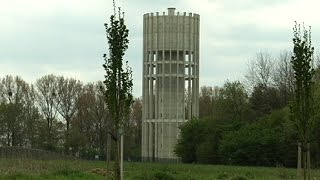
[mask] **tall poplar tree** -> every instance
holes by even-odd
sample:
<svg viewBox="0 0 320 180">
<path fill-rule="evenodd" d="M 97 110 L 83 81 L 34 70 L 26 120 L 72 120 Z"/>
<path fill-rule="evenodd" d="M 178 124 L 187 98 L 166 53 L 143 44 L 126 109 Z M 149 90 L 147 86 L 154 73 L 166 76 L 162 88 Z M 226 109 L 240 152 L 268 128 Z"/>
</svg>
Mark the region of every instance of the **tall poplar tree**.
<svg viewBox="0 0 320 180">
<path fill-rule="evenodd" d="M 314 123 L 312 115 L 313 113 L 312 107 L 313 95 L 313 80 L 314 70 L 312 65 L 313 59 L 314 48 L 311 43 L 311 27 L 307 31 L 304 26 L 301 30 L 300 24 L 296 23 L 293 29 L 294 34 L 293 43 L 294 44 L 293 53 L 291 61 L 294 71 L 295 84 L 294 91 L 294 99 L 293 104 L 291 110 L 291 117 L 295 124 L 297 129 L 301 150 L 301 161 L 302 173 L 303 179 L 307 179 L 308 171 L 308 162 L 307 153 L 309 150 L 310 137 Z"/>
<path fill-rule="evenodd" d="M 132 93 L 132 73 L 131 69 L 128 65 L 128 60 L 124 65 L 124 61 L 123 57 L 128 47 L 129 42 L 128 37 L 129 30 L 128 30 L 124 20 L 124 15 L 119 8 L 118 14 L 114 9 L 114 14 L 110 16 L 110 23 L 105 25 L 109 47 L 109 57 L 104 53 L 105 64 L 103 64 L 106 73 L 104 83 L 106 88 L 105 92 L 105 96 L 106 102 L 110 117 L 112 126 L 109 131 L 113 138 L 112 139 L 116 142 L 115 151 L 115 178 L 120 180 L 120 129 L 122 129 L 124 122 L 129 120 L 130 110 L 130 106 L 133 100 Z M 115 4 L 113 1 L 114 6 L 115 8 Z"/>
</svg>

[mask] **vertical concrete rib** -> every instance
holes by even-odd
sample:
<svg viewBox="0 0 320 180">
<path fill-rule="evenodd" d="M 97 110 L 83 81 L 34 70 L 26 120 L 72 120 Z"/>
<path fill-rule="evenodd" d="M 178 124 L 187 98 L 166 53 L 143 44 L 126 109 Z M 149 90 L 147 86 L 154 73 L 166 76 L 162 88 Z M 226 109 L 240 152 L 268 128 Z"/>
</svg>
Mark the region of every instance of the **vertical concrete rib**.
<svg viewBox="0 0 320 180">
<path fill-rule="evenodd" d="M 200 59 L 199 55 L 199 51 L 200 47 L 199 48 L 200 31 L 200 19 L 199 15 L 195 15 L 196 17 L 196 31 L 195 36 L 197 40 L 194 42 L 196 42 L 196 46 L 195 47 L 196 51 L 195 55 L 196 59 L 195 59 L 197 64 L 196 69 L 195 67 L 196 72 L 195 74 L 197 78 L 197 84 L 196 82 L 197 87 L 196 92 L 197 92 L 196 95 L 196 111 L 197 109 L 196 114 L 198 117 L 199 113 L 199 89 L 200 91 L 199 86 L 199 79 L 200 75 L 199 68 L 200 64 L 199 59 Z"/>
<path fill-rule="evenodd" d="M 180 93 L 178 92 L 182 91 L 179 89 L 179 71 L 180 64 L 179 49 L 179 39 L 180 41 L 179 34 L 179 29 L 180 31 L 179 22 L 179 12 L 177 12 L 176 20 L 177 24 L 177 30 L 175 36 L 177 39 L 175 46 L 176 54 L 176 88 L 176 111 L 175 115 L 176 120 L 175 123 L 176 129 L 178 126 L 178 122 L 180 118 L 179 113 L 180 113 L 179 108 L 180 97 Z M 175 139 L 178 139 L 178 131 L 179 133 L 178 129 L 175 134 Z"/>
<path fill-rule="evenodd" d="M 188 37 L 188 66 L 187 64 L 188 68 L 188 73 L 187 77 L 188 81 L 188 120 L 191 120 L 192 116 L 191 112 L 192 112 L 191 106 L 192 100 L 191 77 L 191 62 L 190 64 L 191 58 L 191 34 L 190 36 L 191 32 L 191 21 L 190 12 L 189 15 L 187 18 L 188 18 L 188 22 L 189 26 L 188 31 L 189 36 Z"/>
<path fill-rule="evenodd" d="M 192 62 L 191 67 L 192 75 L 191 73 L 192 81 L 192 108 L 192 115 L 194 116 L 196 113 L 196 95 L 196 83 L 197 79 L 195 73 L 194 75 L 194 70 L 196 67 L 195 68 L 196 63 L 195 56 L 196 51 L 195 44 L 195 25 L 196 27 L 195 20 L 196 19 L 195 14 L 193 18 L 191 18 L 191 29 L 192 51 Z M 192 16 L 192 14 L 189 15 Z"/>
<path fill-rule="evenodd" d="M 146 69 L 147 51 L 147 37 L 146 35 L 147 31 L 147 27 L 146 22 L 147 24 L 147 19 L 148 15 L 146 13 L 143 17 L 143 57 L 143 65 L 142 63 L 143 69 L 143 85 L 142 89 L 143 97 L 142 101 L 144 105 L 148 104 L 147 103 L 147 95 L 146 90 L 147 92 L 146 83 L 146 75 L 147 67 Z M 147 106 L 145 106 L 144 107 L 142 121 L 142 161 L 143 159 L 144 161 L 147 156 L 147 152 L 146 154 L 147 149 L 146 138 L 146 115 L 148 111 Z"/>
<path fill-rule="evenodd" d="M 171 15 L 169 11 L 168 13 L 168 16 L 166 17 L 168 22 L 168 31 L 169 41 L 167 46 L 169 49 L 169 104 L 168 102 L 169 106 L 168 127 L 168 132 L 169 130 L 168 137 L 168 144 L 167 142 L 168 150 L 168 159 L 172 158 L 171 157 L 171 150 L 170 152 L 171 146 L 171 131 L 172 107 L 171 109 L 172 103 L 172 98 L 171 94 L 172 90 L 172 58 L 171 54 L 172 48 L 171 49 L 172 43 L 172 38 L 171 34 L 172 30 L 171 25 L 172 27 L 172 13 Z"/>
<path fill-rule="evenodd" d="M 163 122 L 164 116 L 164 105 L 163 100 L 164 96 L 165 74 L 165 60 L 166 62 L 165 55 L 165 22 L 165 12 L 163 12 L 162 21 L 162 85 L 161 94 L 162 92 L 161 99 L 161 107 L 162 105 L 160 121 L 161 121 L 161 156 L 158 158 L 163 159 L 165 158 L 164 147 L 165 146 L 164 139 L 164 120 Z"/>
<path fill-rule="evenodd" d="M 185 83 L 186 77 L 185 79 L 186 71 L 185 73 L 186 62 L 185 64 L 186 50 L 185 52 L 186 47 L 185 32 L 186 34 L 185 30 L 186 16 L 186 12 L 184 12 L 183 14 L 183 18 L 182 35 L 183 40 L 182 42 L 183 44 L 181 45 L 183 52 L 183 59 L 182 57 L 183 63 L 183 85 L 184 89 L 183 96 L 183 117 L 184 121 L 187 119 L 186 114 L 186 104 L 185 106 L 186 101 L 185 92 Z M 189 108 L 188 106 L 187 104 L 187 108 Z"/>
</svg>

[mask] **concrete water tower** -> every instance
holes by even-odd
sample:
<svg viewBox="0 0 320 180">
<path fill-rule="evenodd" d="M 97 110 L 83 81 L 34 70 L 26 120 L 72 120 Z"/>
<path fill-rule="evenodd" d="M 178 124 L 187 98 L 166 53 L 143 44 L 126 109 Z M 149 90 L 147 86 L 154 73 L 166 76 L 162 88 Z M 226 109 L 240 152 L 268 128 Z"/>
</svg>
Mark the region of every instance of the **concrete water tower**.
<svg viewBox="0 0 320 180">
<path fill-rule="evenodd" d="M 174 8 L 168 8 L 168 13 L 163 12 L 163 14 L 155 13 L 148 13 L 143 15 L 143 91 L 142 138 L 142 160 L 147 161 L 176 161 L 177 157 L 174 153 L 174 147 L 179 136 L 179 126 L 187 120 L 189 120 L 193 117 L 198 117 L 199 111 L 199 34 L 200 15 L 196 14 L 176 13 Z"/>
</svg>

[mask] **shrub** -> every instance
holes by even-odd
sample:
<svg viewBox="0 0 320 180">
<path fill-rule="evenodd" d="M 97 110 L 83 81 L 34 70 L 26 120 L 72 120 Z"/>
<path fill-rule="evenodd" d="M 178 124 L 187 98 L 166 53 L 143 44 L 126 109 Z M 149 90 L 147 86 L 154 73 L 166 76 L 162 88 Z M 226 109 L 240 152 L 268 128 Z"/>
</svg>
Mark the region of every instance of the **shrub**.
<svg viewBox="0 0 320 180">
<path fill-rule="evenodd" d="M 216 177 L 218 178 L 216 179 L 223 180 L 228 178 L 228 173 L 224 172 L 220 174 Z"/>
</svg>

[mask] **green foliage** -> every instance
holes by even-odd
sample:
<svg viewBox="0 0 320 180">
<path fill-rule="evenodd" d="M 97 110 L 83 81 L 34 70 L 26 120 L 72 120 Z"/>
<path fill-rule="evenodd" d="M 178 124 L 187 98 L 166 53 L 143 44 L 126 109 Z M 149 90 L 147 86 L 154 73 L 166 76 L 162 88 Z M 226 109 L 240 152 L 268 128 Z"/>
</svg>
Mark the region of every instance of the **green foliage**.
<svg viewBox="0 0 320 180">
<path fill-rule="evenodd" d="M 292 141 L 296 135 L 292 128 L 292 123 L 288 120 L 289 116 L 289 112 L 288 107 L 277 111 L 273 111 L 271 115 L 266 116 L 258 121 L 253 123 L 241 124 L 223 123 L 219 121 L 209 120 L 192 120 L 181 126 L 181 135 L 175 150 L 178 156 L 181 157 L 183 162 L 212 163 L 217 163 L 247 165 L 274 166 L 280 164 L 288 166 L 294 166 L 296 162 L 295 161 L 296 148 L 294 140 Z"/>
<path fill-rule="evenodd" d="M 256 119 L 257 119 L 265 115 L 266 115 L 270 114 L 272 110 L 275 110 L 280 108 L 284 106 L 284 102 L 281 102 L 282 99 L 280 97 L 280 91 L 277 89 L 273 87 L 269 87 L 262 84 L 258 84 L 253 90 L 252 95 L 251 93 L 250 101 L 252 105 L 252 109 L 254 110 Z"/>
<path fill-rule="evenodd" d="M 272 166 L 281 165 L 292 167 L 296 166 L 296 144 L 302 131 L 297 129 L 297 125 L 301 126 L 305 125 L 304 130 L 309 128 L 312 140 L 318 141 L 319 137 L 320 121 L 316 119 L 320 119 L 320 113 L 314 111 L 320 107 L 320 88 L 319 82 L 303 83 L 301 84 L 310 85 L 310 94 L 315 96 L 309 99 L 305 97 L 300 99 L 308 101 L 301 110 L 308 106 L 312 109 L 307 117 L 310 115 L 310 125 L 299 123 L 295 120 L 291 121 L 295 115 L 292 113 L 296 104 L 297 96 L 293 102 L 290 110 L 288 103 L 291 98 L 290 94 L 285 98 L 280 97 L 282 92 L 278 87 L 260 86 L 254 88 L 253 94 L 248 98 L 247 94 L 240 82 L 226 82 L 222 88 L 215 87 L 214 89 L 207 87 L 201 89 L 200 106 L 203 106 L 204 111 L 199 122 L 189 122 L 181 126 L 181 136 L 175 151 L 179 157 L 181 157 L 183 162 L 214 163 Z M 313 165 L 319 165 L 320 154 L 319 156 L 320 147 L 319 143 L 315 143 L 311 145 L 312 150 L 310 155 L 314 158 Z M 304 68 L 305 74 L 308 74 L 306 69 L 313 66 L 306 66 L 307 61 L 304 61 Z M 290 90 L 290 82 L 288 82 L 288 93 Z M 298 55 L 293 54 L 293 59 Z M 314 72 L 310 69 L 310 75 Z M 289 76 L 291 72 L 285 72 Z M 306 122 L 306 118 L 301 118 Z M 305 88 L 304 92 L 308 92 Z M 311 119 L 315 119 L 313 123 Z M 309 37 L 305 35 L 302 37 Z"/>
<path fill-rule="evenodd" d="M 238 131 L 230 133 L 222 140 L 220 148 L 221 153 L 224 155 L 226 161 L 228 161 L 233 164 L 250 165 L 275 165 L 276 163 L 275 161 L 281 157 L 281 154 L 276 154 L 276 152 L 279 152 L 281 143 L 278 138 L 280 135 L 278 131 L 274 129 L 264 129 L 268 127 L 261 127 L 252 125 L 248 125 Z"/>
<path fill-rule="evenodd" d="M 181 126 L 181 135 L 175 150 L 176 154 L 181 157 L 183 162 L 214 163 L 221 163 L 220 158 L 219 147 L 221 139 L 224 133 L 231 131 L 237 130 L 244 125 L 251 114 L 250 112 L 247 94 L 244 88 L 240 82 L 236 81 L 237 82 L 226 82 L 223 88 L 215 88 L 211 95 L 208 89 L 203 89 L 203 95 L 207 97 L 202 98 L 202 102 L 209 102 L 211 97 L 211 101 L 213 104 L 214 110 L 214 114 L 204 119 L 190 121 Z"/>
<path fill-rule="evenodd" d="M 188 163 L 197 162 L 197 160 L 196 151 L 198 146 L 204 139 L 207 134 L 205 127 L 206 127 L 204 122 L 196 119 L 192 119 L 180 127 L 181 131 L 181 138 L 179 139 L 177 144 L 175 148 L 175 152 L 177 156 L 182 158 L 182 161 Z"/>
<path fill-rule="evenodd" d="M 214 142 L 214 137 L 210 138 L 207 137 L 197 148 L 196 151 L 196 155 L 198 162 L 208 164 L 213 163 L 218 161 L 219 157 L 217 153 L 217 149 L 219 148 L 215 147 L 219 144 L 215 143 Z"/>
<path fill-rule="evenodd" d="M 248 101 L 248 96 L 246 91 L 243 85 L 238 81 L 231 82 L 227 81 L 223 87 L 213 87 L 215 88 L 207 87 L 202 87 L 199 99 L 199 110 L 200 108 L 199 117 L 202 119 L 208 119 L 208 118 L 217 120 L 226 123 L 237 122 L 241 123 L 245 120 L 250 119 L 251 112 L 250 111 L 250 107 Z"/>
<path fill-rule="evenodd" d="M 285 134 L 284 134 L 287 121 L 286 117 L 288 112 L 285 110 L 275 112 L 270 116 L 255 123 L 249 124 L 243 127 L 237 131 L 227 133 L 223 138 L 220 145 L 220 152 L 223 156 L 225 162 L 228 162 L 232 164 L 253 165 L 274 166 L 278 164 L 283 164 L 286 162 L 288 155 L 288 151 L 289 147 L 295 148 L 296 147 L 286 143 L 287 138 Z"/>
<path fill-rule="evenodd" d="M 250 114 L 249 110 L 248 97 L 248 96 L 243 85 L 238 81 L 232 82 L 228 82 L 228 80 L 220 90 L 218 98 L 216 101 L 215 110 L 215 118 L 220 121 L 231 124 L 236 123 L 241 123 L 245 120 L 247 120 L 247 118 Z"/>
<path fill-rule="evenodd" d="M 124 22 L 124 18 L 121 16 L 121 12 L 119 12 L 119 16 L 117 19 L 115 15 L 111 15 L 110 20 L 110 26 L 107 24 L 105 24 L 107 35 L 108 42 L 109 46 L 109 59 L 104 53 L 105 63 L 103 66 L 106 72 L 105 79 L 104 83 L 106 88 L 105 95 L 106 101 L 111 118 L 114 122 L 114 126 L 118 127 L 123 124 L 128 118 L 131 103 L 133 99 L 131 94 L 132 90 L 132 73 L 130 68 L 123 69 L 123 57 L 128 47 L 129 40 L 128 39 L 128 35 L 129 31 L 126 26 Z"/>
</svg>

